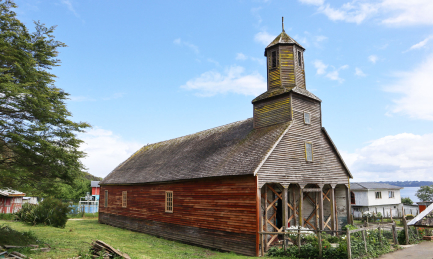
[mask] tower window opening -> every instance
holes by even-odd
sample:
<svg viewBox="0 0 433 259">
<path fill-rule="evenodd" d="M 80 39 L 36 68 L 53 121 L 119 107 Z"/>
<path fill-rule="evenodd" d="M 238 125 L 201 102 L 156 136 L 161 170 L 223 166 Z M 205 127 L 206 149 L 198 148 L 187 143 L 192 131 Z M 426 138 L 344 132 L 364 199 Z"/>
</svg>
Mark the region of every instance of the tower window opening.
<svg viewBox="0 0 433 259">
<path fill-rule="evenodd" d="M 302 56 L 300 55 L 302 55 L 300 51 L 298 51 L 298 63 L 299 67 L 302 67 Z"/>
<path fill-rule="evenodd" d="M 271 57 L 272 55 L 272 68 L 273 68 L 277 67 L 277 55 L 276 51 L 272 51 Z"/>
</svg>

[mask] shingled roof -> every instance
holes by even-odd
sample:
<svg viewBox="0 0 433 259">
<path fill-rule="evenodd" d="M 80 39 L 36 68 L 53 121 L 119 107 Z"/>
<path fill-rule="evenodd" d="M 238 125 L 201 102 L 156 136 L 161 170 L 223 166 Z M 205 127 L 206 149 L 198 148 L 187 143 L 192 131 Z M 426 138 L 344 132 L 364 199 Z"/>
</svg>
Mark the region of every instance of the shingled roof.
<svg viewBox="0 0 433 259">
<path fill-rule="evenodd" d="M 291 91 L 307 97 L 318 101 L 321 102 L 321 99 L 316 96 L 307 90 L 296 86 L 297 87 L 286 88 L 288 87 L 283 88 L 279 88 L 269 91 L 267 91 L 253 99 L 252 102 L 253 103 L 272 97 L 278 96 L 287 93 L 291 92 Z"/>
<path fill-rule="evenodd" d="M 395 190 L 399 189 L 403 189 L 403 187 L 396 186 L 384 183 L 376 182 L 357 182 L 355 183 L 351 183 L 351 190 L 364 190 L 383 189 L 395 189 Z"/>
<path fill-rule="evenodd" d="M 124 162 L 114 169 L 99 185 L 120 184 L 132 184 L 158 182 L 192 179 L 208 177 L 241 175 L 252 174 L 290 123 L 284 123 L 260 129 L 253 129 L 253 118 L 247 119 L 182 137 L 145 146 L 139 150 Z"/>
<path fill-rule="evenodd" d="M 295 44 L 299 46 L 300 47 L 305 50 L 305 48 L 288 35 L 283 31 L 283 32 L 276 37 L 266 48 L 266 49 L 271 47 L 277 44 Z M 266 57 L 266 53 L 265 51 L 265 55 Z"/>
</svg>

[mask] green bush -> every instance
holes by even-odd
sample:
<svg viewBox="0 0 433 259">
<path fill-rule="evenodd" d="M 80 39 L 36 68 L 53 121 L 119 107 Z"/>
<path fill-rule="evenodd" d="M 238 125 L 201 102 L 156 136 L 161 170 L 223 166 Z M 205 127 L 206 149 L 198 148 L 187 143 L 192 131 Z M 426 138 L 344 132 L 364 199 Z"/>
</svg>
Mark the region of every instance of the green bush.
<svg viewBox="0 0 433 259">
<path fill-rule="evenodd" d="M 25 222 L 32 225 L 41 224 L 62 228 L 64 228 L 68 219 L 67 215 L 71 208 L 66 204 L 64 204 L 59 200 L 51 198 L 47 198 L 37 205 L 31 204 L 24 204 L 22 208 L 16 215 L 17 220 Z"/>
<path fill-rule="evenodd" d="M 0 215 L 0 219 L 5 220 L 11 220 L 15 219 L 15 215 L 14 214 L 10 214 L 2 213 Z"/>
<path fill-rule="evenodd" d="M 23 246 L 31 244 L 36 244 L 39 242 L 37 238 L 34 234 L 34 233 L 30 231 L 26 232 L 20 232 L 13 229 L 6 225 L 0 225 L 0 245 L 14 245 Z"/>
</svg>

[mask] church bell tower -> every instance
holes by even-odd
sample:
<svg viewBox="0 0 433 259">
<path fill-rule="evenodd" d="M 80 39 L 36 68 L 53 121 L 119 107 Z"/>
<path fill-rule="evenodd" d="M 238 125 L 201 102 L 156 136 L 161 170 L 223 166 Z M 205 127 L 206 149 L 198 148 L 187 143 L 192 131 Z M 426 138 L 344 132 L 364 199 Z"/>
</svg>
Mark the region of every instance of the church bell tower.
<svg viewBox="0 0 433 259">
<path fill-rule="evenodd" d="M 290 121 L 292 117 L 291 110 L 290 92 L 294 89 L 306 90 L 303 53 L 305 49 L 291 37 L 285 33 L 284 26 L 284 19 L 283 17 L 282 31 L 265 49 L 265 55 L 267 59 L 266 65 L 267 67 L 267 91 L 256 98 L 252 102 L 254 106 L 254 128 L 260 128 Z"/>
</svg>

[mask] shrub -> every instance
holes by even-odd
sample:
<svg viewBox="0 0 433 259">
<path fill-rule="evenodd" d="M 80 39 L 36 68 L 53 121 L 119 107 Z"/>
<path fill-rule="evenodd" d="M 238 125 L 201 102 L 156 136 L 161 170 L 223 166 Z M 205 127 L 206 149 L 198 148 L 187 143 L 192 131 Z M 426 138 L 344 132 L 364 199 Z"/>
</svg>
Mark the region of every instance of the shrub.
<svg viewBox="0 0 433 259">
<path fill-rule="evenodd" d="M 0 215 L 0 219 L 5 220 L 11 220 L 15 219 L 15 215 L 14 214 L 10 214 L 2 213 Z"/>
<path fill-rule="evenodd" d="M 26 232 L 20 232 L 13 229 L 6 225 L 0 225 L 0 245 L 14 245 L 23 246 L 31 244 L 35 244 L 39 242 L 33 232 L 30 231 Z"/>
<path fill-rule="evenodd" d="M 37 205 L 31 204 L 24 204 L 21 210 L 16 213 L 17 220 L 25 222 L 32 225 L 41 224 L 48 225 L 56 227 L 64 228 L 68 219 L 67 214 L 69 213 L 70 209 L 68 205 L 63 203 L 59 200 L 54 199 L 50 198 L 47 198 Z"/>
</svg>

